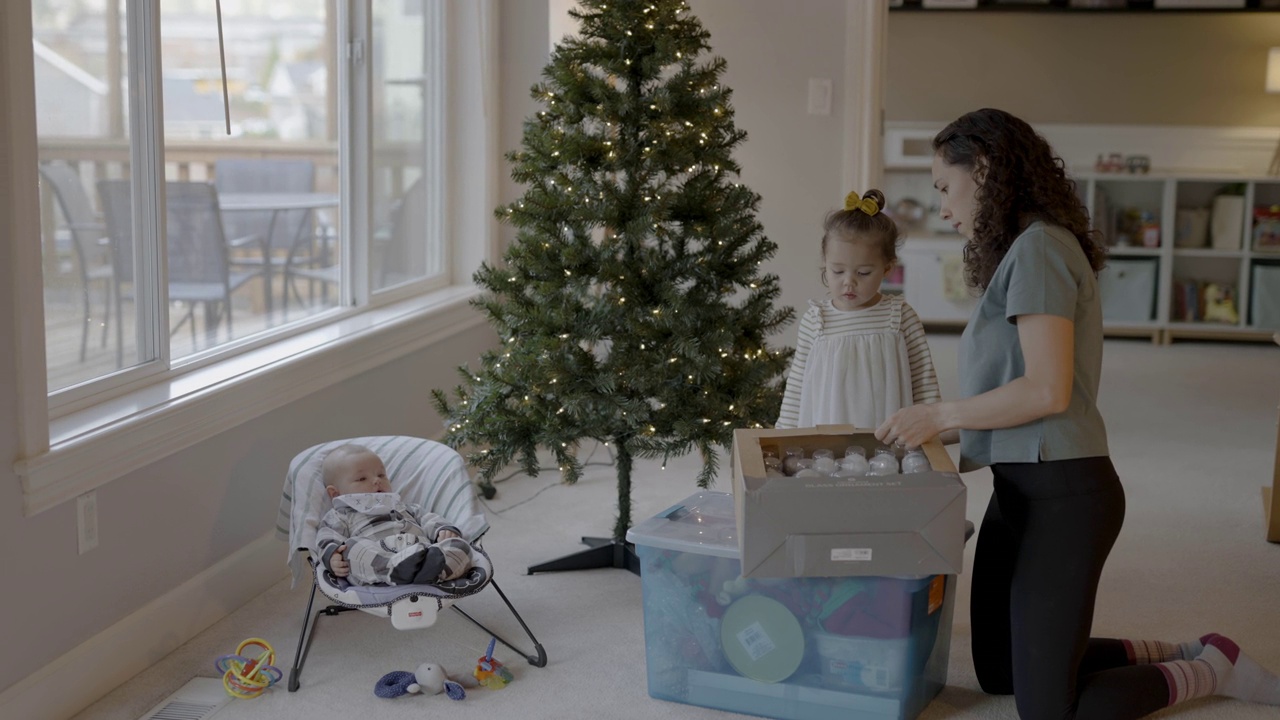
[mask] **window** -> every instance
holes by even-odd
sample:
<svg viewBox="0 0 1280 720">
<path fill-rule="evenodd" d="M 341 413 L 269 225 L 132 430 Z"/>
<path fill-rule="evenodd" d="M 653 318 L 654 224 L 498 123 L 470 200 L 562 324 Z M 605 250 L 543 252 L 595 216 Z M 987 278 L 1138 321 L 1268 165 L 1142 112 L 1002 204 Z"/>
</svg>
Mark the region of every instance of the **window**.
<svg viewBox="0 0 1280 720">
<path fill-rule="evenodd" d="M 42 193 L 47 378 L 54 402 L 101 390 L 101 381 L 134 368 L 157 372 L 241 341 L 280 331 L 326 311 L 367 301 L 369 293 L 444 278 L 444 252 L 430 172 L 438 172 L 440 72 L 433 47 L 439 3 L 378 0 L 367 19 L 361 2 L 345 7 L 323 0 L 224 2 L 220 19 L 214 0 L 175 0 L 155 4 L 131 0 L 31 0 Z M 372 173 L 348 172 L 340 157 L 364 161 L 355 127 L 372 129 Z M 343 218 L 362 197 L 371 198 L 370 209 L 347 229 Z M 339 101 L 342 86 L 368 101 L 348 106 Z M 367 23 L 373 40 L 340 41 Z M 350 241 L 353 234 L 370 239 L 358 249 Z M 136 173 L 134 169 L 162 166 L 161 173 Z M 368 281 L 353 280 L 348 266 Z"/>
<path fill-rule="evenodd" d="M 11 81 L 0 105 L 36 108 L 29 146 L 17 141 L 7 148 L 40 179 L 38 203 L 15 204 L 18 225 L 34 237 L 14 268 L 18 299 L 43 300 L 43 325 L 21 331 L 25 393 L 47 395 L 46 414 L 24 397 L 24 456 L 14 465 L 27 487 L 28 512 L 41 510 L 214 433 L 191 411 L 175 424 L 184 403 L 206 403 L 225 387 L 262 381 L 264 371 L 290 372 L 313 362 L 313 389 L 422 345 L 419 337 L 448 335 L 451 324 L 472 322 L 470 272 L 492 253 L 495 151 L 494 0 L 451 6 L 443 0 L 222 0 L 220 24 L 216 0 L 32 0 L 0 14 L 29 22 L 3 23 L 0 42 L 31 49 L 32 68 L 0 65 Z M 152 451 L 104 451 L 112 437 L 130 432 L 137 444 L 163 445 Z M 345 343 L 364 348 L 337 366 L 316 359 Z M 152 442 L 142 429 L 148 422 L 175 437 L 173 445 Z M 259 395 L 244 395 L 253 415 L 270 409 Z M 298 387 L 276 393 L 278 406 L 297 396 Z M 445 167 L 461 168 L 444 182 Z"/>
<path fill-rule="evenodd" d="M 373 4 L 374 32 L 372 47 L 376 49 L 372 68 L 375 99 L 373 113 L 373 254 L 376 270 L 371 282 L 376 292 L 419 278 L 439 275 L 444 263 L 443 244 L 430 237 L 440 229 L 427 221 L 441 214 L 441 202 L 432 191 L 431 176 L 439 174 L 438 154 L 424 153 L 424 148 L 439 142 L 431 108 L 438 106 L 440 84 L 432 79 L 438 72 L 428 64 L 431 59 L 422 41 L 425 19 L 423 4 L 398 0 L 375 0 Z M 404 157 L 420 157 L 424 162 L 405 164 Z"/>
</svg>

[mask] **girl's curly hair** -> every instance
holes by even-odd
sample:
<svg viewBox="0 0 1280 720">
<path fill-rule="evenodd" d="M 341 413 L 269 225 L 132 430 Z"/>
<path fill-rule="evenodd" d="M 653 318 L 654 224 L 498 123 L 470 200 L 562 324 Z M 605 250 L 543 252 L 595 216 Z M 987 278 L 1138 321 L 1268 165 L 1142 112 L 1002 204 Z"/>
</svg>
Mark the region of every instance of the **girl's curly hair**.
<svg viewBox="0 0 1280 720">
<path fill-rule="evenodd" d="M 972 238 L 964 247 L 966 279 L 972 286 L 985 290 L 1000 263 L 1020 233 L 1033 221 L 1040 220 L 1061 226 L 1074 234 L 1095 273 L 1105 266 L 1106 252 L 1097 232 L 1091 229 L 1087 212 L 1076 191 L 1075 183 L 1067 177 L 1063 161 L 1055 154 L 1049 144 L 1026 122 L 1004 111 L 987 108 L 969 113 L 952 122 L 933 139 L 933 150 L 949 164 L 959 166 L 978 177 Z"/>
</svg>

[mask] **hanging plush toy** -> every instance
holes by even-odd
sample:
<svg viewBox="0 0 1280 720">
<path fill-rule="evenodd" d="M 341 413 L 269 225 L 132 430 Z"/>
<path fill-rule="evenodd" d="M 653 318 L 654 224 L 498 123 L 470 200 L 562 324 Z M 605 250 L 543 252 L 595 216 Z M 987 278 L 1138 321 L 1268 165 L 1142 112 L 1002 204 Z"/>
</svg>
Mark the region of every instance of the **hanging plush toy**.
<svg viewBox="0 0 1280 720">
<path fill-rule="evenodd" d="M 445 692 L 451 700 L 463 700 L 466 695 L 462 684 L 450 679 L 442 666 L 432 663 L 423 663 L 412 673 L 404 671 L 394 671 L 386 674 L 380 679 L 375 687 L 375 695 L 384 698 L 393 698 L 408 694 L 438 694 Z"/>
</svg>

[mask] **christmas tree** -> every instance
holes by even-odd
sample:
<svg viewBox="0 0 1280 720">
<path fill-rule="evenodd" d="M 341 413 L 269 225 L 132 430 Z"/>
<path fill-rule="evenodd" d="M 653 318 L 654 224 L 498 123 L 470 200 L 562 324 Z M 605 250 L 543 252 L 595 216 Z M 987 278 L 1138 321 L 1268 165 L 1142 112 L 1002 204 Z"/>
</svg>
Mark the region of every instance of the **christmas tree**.
<svg viewBox="0 0 1280 720">
<path fill-rule="evenodd" d="M 479 469 L 485 494 L 492 495 L 492 477 L 518 457 L 525 473 L 538 474 L 538 448 L 552 452 L 566 483 L 578 481 L 583 469 L 577 451 L 584 439 L 605 442 L 616 452 L 618 504 L 612 543 L 621 544 L 630 525 L 632 459 L 679 456 L 697 449 L 703 461 L 697 484 L 706 488 L 718 473 L 720 449 L 730 447 L 734 428 L 771 425 L 779 412 L 782 377 L 793 351 L 767 345 L 768 336 L 793 318 L 793 310 L 773 307 L 779 292 L 777 276 L 762 273 L 761 264 L 777 251 L 755 218 L 760 197 L 734 179 L 741 173 L 730 152 L 746 138 L 734 125 L 729 89 L 719 83 L 725 60 L 707 56 L 709 35 L 682 0 L 584 0 L 571 15 L 580 22 L 580 34 L 562 41 L 532 92 L 542 109 L 525 122 L 522 149 L 508 154 L 513 178 L 527 186 L 524 196 L 496 212 L 518 232 L 501 265 L 484 264 L 474 277 L 486 294 L 475 302 L 503 340 L 500 349 L 484 354 L 479 371 L 464 367 L 453 401 L 439 390 L 432 391 L 451 446 L 468 448 L 467 461 Z"/>
</svg>

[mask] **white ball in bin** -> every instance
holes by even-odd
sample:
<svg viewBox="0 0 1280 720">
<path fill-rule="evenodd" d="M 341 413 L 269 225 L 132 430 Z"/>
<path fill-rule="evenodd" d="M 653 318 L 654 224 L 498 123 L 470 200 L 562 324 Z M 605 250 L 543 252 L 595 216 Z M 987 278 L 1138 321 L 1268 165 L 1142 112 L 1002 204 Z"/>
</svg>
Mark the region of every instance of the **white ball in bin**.
<svg viewBox="0 0 1280 720">
<path fill-rule="evenodd" d="M 892 449 L 887 447 L 881 447 L 876 452 L 874 456 L 869 462 L 869 470 L 868 474 L 878 476 L 898 474 L 900 472 L 898 461 Z"/>
<path fill-rule="evenodd" d="M 870 469 L 868 461 L 863 455 L 857 454 L 846 456 L 841 462 L 838 474 L 843 477 L 859 477 L 867 475 Z"/>
<path fill-rule="evenodd" d="M 927 457 L 921 449 L 917 448 L 909 449 L 902 461 L 902 471 L 904 474 L 924 472 L 928 472 L 932 469 Z"/>
</svg>

